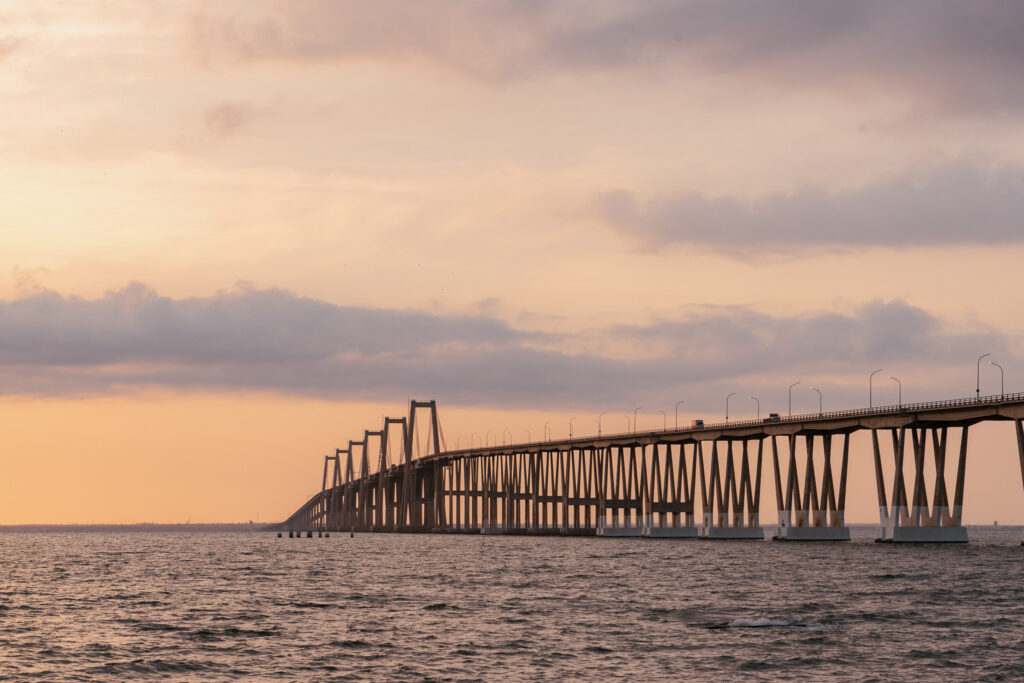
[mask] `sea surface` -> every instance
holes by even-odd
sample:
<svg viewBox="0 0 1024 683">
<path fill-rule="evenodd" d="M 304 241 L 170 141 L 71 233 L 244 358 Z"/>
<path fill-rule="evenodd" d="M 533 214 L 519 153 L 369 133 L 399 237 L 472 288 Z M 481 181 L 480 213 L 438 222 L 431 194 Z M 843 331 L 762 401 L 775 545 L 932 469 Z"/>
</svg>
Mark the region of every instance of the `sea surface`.
<svg viewBox="0 0 1024 683">
<path fill-rule="evenodd" d="M 855 529 L 853 542 L 817 544 L 767 542 L 434 535 L 333 534 L 328 538 L 277 538 L 276 533 L 0 533 L 0 678 L 16 680 L 612 680 L 1024 680 L 1024 550 L 1021 530 L 972 531 L 970 545 L 875 545 L 871 530 Z"/>
</svg>

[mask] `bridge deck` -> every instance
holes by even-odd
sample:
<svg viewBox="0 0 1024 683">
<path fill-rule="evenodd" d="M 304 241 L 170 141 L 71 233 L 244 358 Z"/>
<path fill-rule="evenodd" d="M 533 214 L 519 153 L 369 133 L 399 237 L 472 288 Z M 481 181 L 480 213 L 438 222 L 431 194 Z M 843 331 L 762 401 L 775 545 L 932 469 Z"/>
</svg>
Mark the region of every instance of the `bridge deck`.
<svg viewBox="0 0 1024 683">
<path fill-rule="evenodd" d="M 516 453 L 534 453 L 543 451 L 600 448 L 620 446 L 723 440 L 742 440 L 760 436 L 786 436 L 794 434 L 837 433 L 851 432 L 867 429 L 887 429 L 926 424 L 930 426 L 958 426 L 982 421 L 1024 419 L 1024 392 L 997 396 L 919 403 L 796 415 L 771 419 L 732 421 L 709 424 L 703 426 L 586 436 L 567 439 L 540 441 L 445 451 L 422 459 L 426 461 L 439 458 L 470 457 Z"/>
</svg>

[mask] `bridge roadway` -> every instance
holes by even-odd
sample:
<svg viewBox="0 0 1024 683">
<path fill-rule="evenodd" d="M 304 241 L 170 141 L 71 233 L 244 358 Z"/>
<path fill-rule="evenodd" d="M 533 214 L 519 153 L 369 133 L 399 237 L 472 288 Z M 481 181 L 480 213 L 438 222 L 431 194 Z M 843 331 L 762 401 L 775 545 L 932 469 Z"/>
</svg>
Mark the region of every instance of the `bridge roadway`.
<svg viewBox="0 0 1024 683">
<path fill-rule="evenodd" d="M 969 427 L 982 421 L 1013 420 L 1024 481 L 1024 393 L 710 424 L 689 427 L 451 450 L 444 449 L 434 401 L 411 401 L 409 418 L 386 418 L 380 431 L 364 431 L 363 439 L 324 458 L 323 488 L 277 528 L 290 532 L 369 531 L 729 538 L 764 538 L 759 519 L 762 467 L 770 446 L 778 522 L 775 538 L 782 540 L 849 540 L 844 518 L 850 435 L 859 430 L 871 431 L 880 519 L 878 540 L 917 542 L 967 542 L 962 510 Z M 418 415 L 428 410 L 426 452 L 414 457 Z M 946 483 L 947 449 L 955 454 L 952 498 Z M 356 454 L 363 476 L 355 476 Z M 392 451 L 397 436 L 402 452 Z M 946 448 L 951 434 L 956 445 Z"/>
</svg>

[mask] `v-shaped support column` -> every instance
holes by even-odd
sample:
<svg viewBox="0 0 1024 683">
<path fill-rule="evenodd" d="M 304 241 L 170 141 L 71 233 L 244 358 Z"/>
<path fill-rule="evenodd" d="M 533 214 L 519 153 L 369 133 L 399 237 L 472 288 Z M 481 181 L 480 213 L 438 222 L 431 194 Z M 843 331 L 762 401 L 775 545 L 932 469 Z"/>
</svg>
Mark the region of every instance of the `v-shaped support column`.
<svg viewBox="0 0 1024 683">
<path fill-rule="evenodd" d="M 969 424 L 964 424 L 961 428 L 959 453 L 954 498 L 950 506 L 945 481 L 947 434 L 948 426 L 890 428 L 894 466 L 890 500 L 887 495 L 878 429 L 872 429 L 872 435 L 880 516 L 879 541 L 904 542 L 968 542 L 967 532 L 961 523 Z M 904 473 L 908 443 L 912 449 L 914 478 L 911 497 L 907 495 Z M 925 475 L 929 452 L 931 453 L 935 477 L 931 502 L 928 497 L 928 484 Z"/>
</svg>

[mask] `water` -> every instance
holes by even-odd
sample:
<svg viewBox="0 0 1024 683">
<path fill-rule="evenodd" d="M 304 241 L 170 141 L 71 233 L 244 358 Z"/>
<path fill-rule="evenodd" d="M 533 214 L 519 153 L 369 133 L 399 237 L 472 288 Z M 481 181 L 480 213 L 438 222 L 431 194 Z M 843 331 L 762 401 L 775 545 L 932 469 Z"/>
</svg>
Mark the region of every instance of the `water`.
<svg viewBox="0 0 1024 683">
<path fill-rule="evenodd" d="M 1021 531 L 974 531 L 967 546 L 899 546 L 871 543 L 872 533 L 856 530 L 852 543 L 818 544 L 724 541 L 417 535 L 333 535 L 329 538 L 280 539 L 270 533 L 0 533 L 0 676 L 19 680 L 232 679 L 338 680 L 657 679 L 917 680 L 964 679 L 1020 680 L 1024 675 L 1024 550 Z"/>
</svg>

